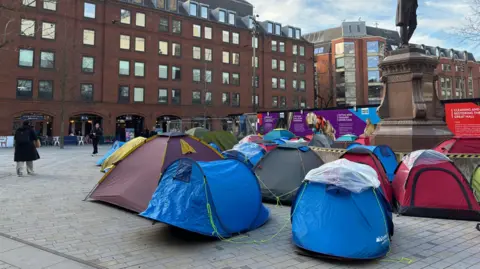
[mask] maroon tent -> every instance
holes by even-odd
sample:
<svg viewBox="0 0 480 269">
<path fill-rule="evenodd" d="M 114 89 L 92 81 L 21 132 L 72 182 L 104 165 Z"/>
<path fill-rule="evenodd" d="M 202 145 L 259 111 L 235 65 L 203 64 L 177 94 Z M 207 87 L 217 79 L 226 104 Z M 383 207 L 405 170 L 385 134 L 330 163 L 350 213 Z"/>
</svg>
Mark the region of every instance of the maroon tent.
<svg viewBox="0 0 480 269">
<path fill-rule="evenodd" d="M 157 187 L 159 180 L 165 168 L 178 159 L 186 157 L 198 161 L 212 161 L 224 158 L 212 148 L 206 144 L 195 138 L 184 134 L 177 133 L 175 134 L 165 134 L 150 138 L 147 142 L 130 153 L 105 174 L 94 189 L 89 196 L 93 199 L 109 203 L 138 213 L 144 211 L 147 207 L 152 196 Z"/>
</svg>

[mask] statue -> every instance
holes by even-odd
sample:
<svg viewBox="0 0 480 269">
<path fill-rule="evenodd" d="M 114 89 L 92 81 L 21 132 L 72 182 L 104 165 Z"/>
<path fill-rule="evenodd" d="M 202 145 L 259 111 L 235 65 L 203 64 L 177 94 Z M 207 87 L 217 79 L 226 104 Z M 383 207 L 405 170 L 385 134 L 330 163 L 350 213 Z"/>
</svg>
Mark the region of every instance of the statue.
<svg viewBox="0 0 480 269">
<path fill-rule="evenodd" d="M 397 26 L 401 27 L 400 34 L 402 41 L 401 47 L 408 47 L 409 42 L 417 26 L 417 16 L 416 12 L 418 7 L 418 0 L 397 0 L 398 2 L 397 6 L 396 23 Z"/>
</svg>

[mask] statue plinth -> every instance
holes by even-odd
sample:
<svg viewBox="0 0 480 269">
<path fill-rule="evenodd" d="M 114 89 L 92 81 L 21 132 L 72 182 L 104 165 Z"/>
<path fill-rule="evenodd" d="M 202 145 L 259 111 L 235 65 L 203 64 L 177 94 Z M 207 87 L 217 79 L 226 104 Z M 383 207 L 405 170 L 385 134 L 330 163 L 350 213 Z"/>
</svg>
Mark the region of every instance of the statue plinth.
<svg viewBox="0 0 480 269">
<path fill-rule="evenodd" d="M 431 149 L 439 143 L 453 135 L 448 128 L 443 120 L 444 116 L 444 109 L 437 95 L 436 84 L 438 76 L 434 73 L 439 61 L 435 58 L 426 55 L 424 50 L 416 48 L 403 48 L 393 52 L 391 56 L 386 57 L 379 65 L 382 72 L 382 81 L 384 88 L 384 95 L 380 106 L 377 111 L 382 120 L 371 138 L 372 144 L 379 145 L 383 144 L 391 146 L 394 151 L 407 152 L 423 149 Z"/>
</svg>

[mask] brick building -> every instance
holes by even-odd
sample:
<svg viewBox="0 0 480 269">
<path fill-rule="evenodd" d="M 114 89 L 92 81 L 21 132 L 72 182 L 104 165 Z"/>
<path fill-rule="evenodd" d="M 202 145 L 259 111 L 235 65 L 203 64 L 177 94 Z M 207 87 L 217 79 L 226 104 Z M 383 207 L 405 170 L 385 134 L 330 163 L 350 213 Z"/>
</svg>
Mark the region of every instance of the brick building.
<svg viewBox="0 0 480 269">
<path fill-rule="evenodd" d="M 315 44 L 316 72 L 317 77 L 318 103 L 319 107 L 348 106 L 379 104 L 381 100 L 383 87 L 380 81 L 381 74 L 378 65 L 389 52 L 397 48 L 401 41 L 399 34 L 395 31 L 366 26 L 365 22 L 360 21 L 356 22 L 344 22 L 338 27 L 304 35 L 305 39 Z M 480 96 L 480 66 L 471 53 L 422 45 L 413 45 L 425 49 L 427 54 L 438 58 L 440 62 L 436 70 L 439 76 L 439 81 L 437 86 L 439 97 L 443 99 L 458 98 L 472 98 Z"/>
<path fill-rule="evenodd" d="M 96 121 L 102 124 L 106 134 L 113 135 L 121 128 L 135 128 L 137 133 L 146 127 L 151 129 L 153 125 L 166 130 L 168 121 L 183 119 L 196 119 L 202 123 L 204 115 L 208 117 L 207 127 L 221 129 L 221 120 L 229 115 L 276 108 L 313 107 L 313 45 L 303 39 L 299 28 L 268 21 L 256 22 L 253 16 L 253 6 L 244 0 L 201 0 L 197 1 L 155 0 L 104 1 L 94 0 L 28 0 L 18 1 L 0 0 L 1 4 L 12 5 L 9 10 L 1 10 L 0 25 L 7 25 L 8 33 L 7 42 L 0 43 L 0 118 L 4 124 L 0 125 L 0 135 L 9 135 L 22 120 L 31 119 L 42 134 L 51 136 L 60 135 L 63 121 L 65 135 L 73 132 L 83 134 L 87 133 Z M 256 48 L 256 67 L 255 92 L 258 107 L 253 108 L 253 44 Z M 256 25 L 257 38 L 252 38 L 254 25 Z"/>
</svg>

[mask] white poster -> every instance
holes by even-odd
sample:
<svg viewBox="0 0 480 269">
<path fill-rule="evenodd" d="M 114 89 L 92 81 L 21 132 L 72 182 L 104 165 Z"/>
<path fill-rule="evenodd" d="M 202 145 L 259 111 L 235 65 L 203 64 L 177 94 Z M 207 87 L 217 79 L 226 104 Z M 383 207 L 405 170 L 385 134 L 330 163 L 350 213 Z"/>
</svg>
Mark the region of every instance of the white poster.
<svg viewBox="0 0 480 269">
<path fill-rule="evenodd" d="M 12 136 L 0 136 L 0 148 L 12 148 L 14 144 L 14 137 Z"/>
</svg>

